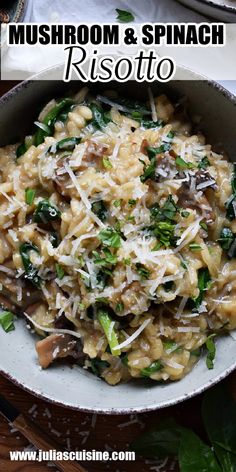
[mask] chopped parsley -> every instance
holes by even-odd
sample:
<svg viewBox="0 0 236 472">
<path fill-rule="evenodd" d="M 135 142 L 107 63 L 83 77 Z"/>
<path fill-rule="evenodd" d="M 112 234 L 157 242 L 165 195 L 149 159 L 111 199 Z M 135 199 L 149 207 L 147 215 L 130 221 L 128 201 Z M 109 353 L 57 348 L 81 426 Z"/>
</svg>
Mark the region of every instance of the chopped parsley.
<svg viewBox="0 0 236 472">
<path fill-rule="evenodd" d="M 28 187 L 25 191 L 25 201 L 28 205 L 32 205 L 35 197 L 36 193 L 35 189 L 29 188 Z"/>
<path fill-rule="evenodd" d="M 95 257 L 94 262 L 95 264 L 100 266 L 113 265 L 117 264 L 117 256 L 116 256 L 113 254 L 111 252 L 108 248 L 103 248 L 103 250 L 102 250 L 105 257 L 101 257 L 98 252 L 94 251 L 93 252 L 93 256 Z"/>
<path fill-rule="evenodd" d="M 111 161 L 110 162 L 109 158 L 103 157 L 103 166 L 107 169 L 111 169 L 113 167 Z"/>
<path fill-rule="evenodd" d="M 112 228 L 108 228 L 101 230 L 98 235 L 98 237 L 102 242 L 105 246 L 107 246 L 115 248 L 119 248 L 121 245 L 121 239 L 120 235 L 117 231 Z"/>
</svg>

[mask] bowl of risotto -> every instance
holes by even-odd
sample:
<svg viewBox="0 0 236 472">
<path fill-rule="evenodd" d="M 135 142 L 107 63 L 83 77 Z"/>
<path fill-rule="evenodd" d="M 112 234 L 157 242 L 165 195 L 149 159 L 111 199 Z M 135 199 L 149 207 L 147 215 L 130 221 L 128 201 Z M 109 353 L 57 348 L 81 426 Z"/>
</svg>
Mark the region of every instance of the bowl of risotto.
<svg viewBox="0 0 236 472">
<path fill-rule="evenodd" d="M 1 99 L 0 166 L 0 370 L 12 380 L 35 394 L 69 407 L 91 411 L 114 413 L 141 411 L 167 406 L 192 396 L 220 380 L 235 368 L 236 288 L 236 171 L 233 161 L 235 153 L 235 98 L 219 86 L 185 71 L 186 80 L 176 80 L 167 85 L 134 83 L 84 86 L 77 82 L 69 85 L 54 81 L 33 81 L 20 84 Z"/>
</svg>

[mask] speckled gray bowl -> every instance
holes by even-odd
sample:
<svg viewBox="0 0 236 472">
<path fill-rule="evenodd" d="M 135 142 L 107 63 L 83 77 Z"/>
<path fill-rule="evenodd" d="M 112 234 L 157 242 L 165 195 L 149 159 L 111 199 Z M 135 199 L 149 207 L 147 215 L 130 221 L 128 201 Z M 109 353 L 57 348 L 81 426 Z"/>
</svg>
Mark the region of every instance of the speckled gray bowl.
<svg viewBox="0 0 236 472">
<path fill-rule="evenodd" d="M 8 22 L 18 22 L 23 20 L 23 17 L 26 9 L 27 1 L 28 0 L 2 0 L 1 3 L 0 8 L 0 12 L 4 12 L 9 18 Z"/>
<path fill-rule="evenodd" d="M 34 347 L 35 337 L 27 330 L 25 321 L 19 319 L 16 323 L 16 330 L 8 334 L 0 329 L 0 371 L 12 381 L 38 396 L 46 399 L 57 404 L 80 410 L 113 414 L 139 412 L 161 408 L 172 405 L 196 395 L 225 377 L 236 368 L 236 341 L 229 335 L 217 340 L 217 351 L 214 370 L 207 370 L 204 357 L 200 360 L 191 373 L 179 382 L 162 384 L 139 381 L 133 381 L 113 387 L 108 385 L 103 381 L 77 367 L 72 368 L 68 366 L 56 365 L 44 371 L 39 369 Z M 185 81 L 175 81 L 167 85 L 152 84 L 153 94 L 159 94 L 163 89 L 173 98 L 184 95 L 188 96 L 190 112 L 204 117 L 202 124 L 209 141 L 215 144 L 223 144 L 228 153 L 235 159 L 236 153 L 235 126 L 236 118 L 236 98 L 221 87 L 212 82 L 198 80 L 199 76 L 181 68 L 177 73 L 176 79 L 184 75 Z M 29 131 L 37 113 L 38 107 L 49 98 L 58 96 L 71 88 L 77 89 L 81 86 L 79 82 L 67 85 L 61 82 L 43 81 L 23 83 L 11 91 L 0 100 L 0 145 L 15 141 L 17 137 Z M 147 85 L 131 83 L 115 85 L 122 93 L 135 98 L 146 99 L 147 95 Z M 92 84 L 93 88 L 101 90 L 104 86 L 96 86 Z M 41 77 L 47 78 L 44 72 Z"/>
<path fill-rule="evenodd" d="M 178 0 L 179 2 L 192 9 L 210 18 L 218 20 L 224 22 L 229 22 L 236 23 L 236 0 Z"/>
</svg>

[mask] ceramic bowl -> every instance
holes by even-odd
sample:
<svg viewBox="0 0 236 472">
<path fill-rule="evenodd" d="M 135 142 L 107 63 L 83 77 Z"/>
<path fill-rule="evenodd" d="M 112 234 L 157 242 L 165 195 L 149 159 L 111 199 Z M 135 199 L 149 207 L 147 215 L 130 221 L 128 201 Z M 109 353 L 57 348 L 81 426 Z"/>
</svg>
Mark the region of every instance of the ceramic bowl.
<svg viewBox="0 0 236 472">
<path fill-rule="evenodd" d="M 18 22 L 22 20 L 25 12 L 27 1 L 25 0 L 3 0 L 1 1 L 0 14 L 0 23 L 2 22 L 6 23 L 11 22 Z"/>
<path fill-rule="evenodd" d="M 224 22 L 229 22 L 236 23 L 236 0 L 177 0 L 186 6 L 186 7 L 191 8 L 202 14 L 215 20 L 218 20 Z"/>
<path fill-rule="evenodd" d="M 217 350 L 214 370 L 207 370 L 205 358 L 201 358 L 193 370 L 184 378 L 177 382 L 161 384 L 141 381 L 132 381 L 112 387 L 100 379 L 80 368 L 66 365 L 54 365 L 46 370 L 40 370 L 38 363 L 34 345 L 36 336 L 30 333 L 26 326 L 25 320 L 17 319 L 15 331 L 7 334 L 0 328 L 0 371 L 7 377 L 15 383 L 38 396 L 60 405 L 80 410 L 113 414 L 141 412 L 160 408 L 172 405 L 189 398 L 204 390 L 225 377 L 236 368 L 236 341 L 229 335 L 217 340 Z M 176 79 L 184 76 L 185 80 L 175 80 L 168 84 L 153 83 L 152 88 L 154 95 L 164 91 L 173 99 L 184 95 L 188 97 L 190 113 L 202 116 L 202 127 L 209 141 L 216 145 L 223 144 L 225 149 L 232 158 L 236 156 L 235 126 L 236 118 L 236 98 L 220 86 L 206 80 L 199 80 L 200 76 L 180 67 L 177 72 Z M 48 99 L 59 96 L 71 88 L 78 90 L 82 85 L 77 82 L 66 84 L 60 81 L 36 81 L 23 82 L 0 99 L 0 145 L 15 141 L 29 131 L 36 117 L 38 108 Z M 130 82 L 126 84 L 109 84 L 109 88 L 114 87 L 130 97 L 147 100 L 147 85 Z M 91 88 L 98 90 L 104 89 L 104 85 L 91 84 Z M 46 79 L 45 73 L 39 77 Z"/>
</svg>

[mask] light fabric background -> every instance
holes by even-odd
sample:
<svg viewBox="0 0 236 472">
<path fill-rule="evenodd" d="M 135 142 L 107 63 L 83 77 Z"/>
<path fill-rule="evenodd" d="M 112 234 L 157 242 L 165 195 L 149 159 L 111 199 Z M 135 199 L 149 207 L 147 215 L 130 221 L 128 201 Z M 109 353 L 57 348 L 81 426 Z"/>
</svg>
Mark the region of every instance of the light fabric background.
<svg viewBox="0 0 236 472">
<path fill-rule="evenodd" d="M 24 22 L 96 22 L 100 23 L 105 22 L 115 22 L 116 18 L 116 8 L 130 10 L 134 14 L 136 23 L 149 22 L 200 22 L 208 19 L 184 7 L 174 0 L 128 0 L 130 1 L 119 0 L 28 0 L 28 4 Z M 32 51 L 29 47 L 28 50 L 23 52 L 24 59 L 23 66 L 21 56 L 18 50 L 10 51 L 4 58 L 4 66 L 7 71 L 13 68 L 20 71 L 22 67 L 30 74 L 42 68 L 50 67 L 53 63 L 57 63 L 57 57 L 54 50 L 54 58 L 49 54 L 45 55 L 45 50 L 43 49 L 32 55 Z M 194 58 L 191 59 L 191 47 L 184 50 L 179 49 L 178 56 L 179 63 L 185 64 L 200 72 L 204 73 L 204 67 L 200 70 L 194 66 Z M 211 57 L 212 64 L 219 65 L 223 69 L 228 60 L 230 64 L 230 53 L 227 59 L 227 54 L 218 48 L 212 50 Z M 225 81 L 219 81 L 236 94 L 236 80 Z M 204 62 L 208 60 L 207 54 L 207 50 L 201 49 L 201 55 L 205 57 Z"/>
</svg>

